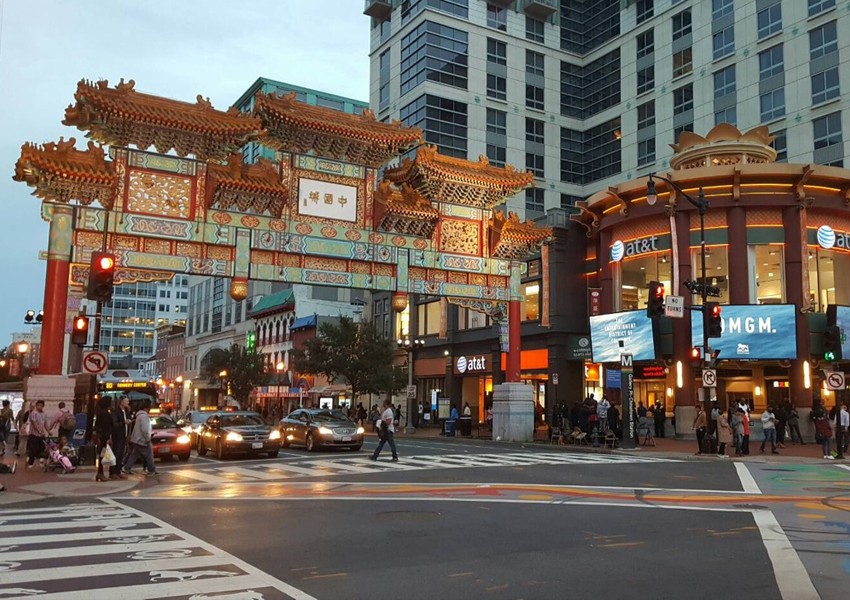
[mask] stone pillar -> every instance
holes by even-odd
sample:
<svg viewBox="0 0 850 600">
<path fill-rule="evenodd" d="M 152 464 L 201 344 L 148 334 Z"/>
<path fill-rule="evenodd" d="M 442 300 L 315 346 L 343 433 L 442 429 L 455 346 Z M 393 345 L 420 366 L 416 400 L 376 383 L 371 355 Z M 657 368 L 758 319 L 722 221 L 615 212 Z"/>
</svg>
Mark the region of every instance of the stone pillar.
<svg viewBox="0 0 850 600">
<path fill-rule="evenodd" d="M 806 209 L 796 206 L 783 209 L 783 224 L 785 231 L 785 273 L 786 299 L 798 309 L 808 304 L 804 300 L 804 293 L 808 300 L 808 289 L 804 289 L 803 282 L 808 282 L 808 254 L 806 246 Z M 808 319 L 806 314 L 801 314 L 797 309 L 796 316 L 797 358 L 792 363 L 789 373 L 790 397 L 795 406 L 811 408 L 813 395 L 811 380 L 808 390 L 804 384 L 804 362 L 811 360 Z"/>
<path fill-rule="evenodd" d="M 529 442 L 533 440 L 535 416 L 532 387 L 521 383 L 509 382 L 494 387 L 493 394 L 493 440 L 498 441 L 510 441 Z"/>
<path fill-rule="evenodd" d="M 670 370 L 674 373 L 673 382 L 676 422 L 676 434 L 690 433 L 690 424 L 693 418 L 695 398 L 694 375 L 690 360 L 690 351 L 692 347 L 691 328 L 691 311 L 685 309 L 685 316 L 680 319 L 672 319 L 673 333 L 673 363 Z M 692 296 L 681 283 L 692 278 L 692 271 L 690 245 L 690 214 L 685 211 L 677 211 L 675 215 L 675 224 L 677 231 L 677 243 L 680 290 L 675 292 L 684 296 L 686 306 L 692 306 Z M 683 387 L 679 388 L 676 382 L 677 362 L 682 362 L 682 377 Z M 670 411 L 674 408 L 668 405 L 666 410 Z"/>
<path fill-rule="evenodd" d="M 39 373 L 47 375 L 58 375 L 62 373 L 63 358 L 65 343 L 65 332 L 73 225 L 73 207 L 66 205 L 56 205 L 50 204 L 45 212 L 50 215 L 48 255 L 43 306 L 44 314 L 41 330 L 41 340 L 39 362 Z"/>
<path fill-rule="evenodd" d="M 728 235 L 729 245 L 728 254 L 729 292 L 730 304 L 750 304 L 749 296 L 748 251 L 746 223 L 746 214 L 744 208 L 740 206 L 732 206 L 727 213 Z"/>
</svg>

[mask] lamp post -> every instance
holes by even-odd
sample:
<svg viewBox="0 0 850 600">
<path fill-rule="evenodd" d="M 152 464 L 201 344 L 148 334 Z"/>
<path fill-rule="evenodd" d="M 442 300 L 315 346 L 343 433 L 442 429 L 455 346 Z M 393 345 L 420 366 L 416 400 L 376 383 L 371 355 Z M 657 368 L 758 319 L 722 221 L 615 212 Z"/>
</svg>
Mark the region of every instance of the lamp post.
<svg viewBox="0 0 850 600">
<path fill-rule="evenodd" d="M 647 183 L 647 204 L 653 206 L 657 201 L 655 179 L 660 179 L 668 184 L 697 209 L 700 222 L 700 273 L 701 283 L 691 280 L 683 283 L 691 293 L 699 293 L 703 304 L 698 308 L 691 307 L 691 310 L 698 310 L 702 313 L 703 347 L 702 364 L 704 368 L 710 365 L 711 350 L 709 345 L 708 324 L 709 314 L 705 307 L 709 296 L 719 296 L 719 289 L 713 286 L 708 286 L 706 272 L 705 214 L 709 206 L 709 201 L 705 198 L 703 186 L 699 187 L 697 200 L 688 194 L 677 184 L 668 178 L 650 172 Z M 703 401 L 706 418 L 710 424 L 710 388 L 703 386 Z"/>
<path fill-rule="evenodd" d="M 222 399 L 221 404 L 222 402 L 222 408 L 224 408 L 226 403 L 226 387 L 225 380 L 228 374 L 227 370 L 221 370 L 219 373 L 221 391 Z"/>
<path fill-rule="evenodd" d="M 281 379 L 281 375 L 285 368 L 285 363 L 282 361 L 278 361 L 275 366 L 277 379 L 277 404 L 280 411 L 280 415 L 283 416 L 281 395 L 280 392 Z"/>
<path fill-rule="evenodd" d="M 415 391 L 412 395 L 409 390 L 413 389 L 413 372 L 415 356 L 415 351 L 424 346 L 425 342 L 423 339 L 415 338 L 411 338 L 407 335 L 402 338 L 397 339 L 397 346 L 407 351 L 407 372 L 408 376 L 407 399 L 407 420 L 405 430 L 406 435 L 415 433 L 415 428 L 412 424 L 412 415 L 417 413 L 415 404 L 416 396 Z"/>
</svg>

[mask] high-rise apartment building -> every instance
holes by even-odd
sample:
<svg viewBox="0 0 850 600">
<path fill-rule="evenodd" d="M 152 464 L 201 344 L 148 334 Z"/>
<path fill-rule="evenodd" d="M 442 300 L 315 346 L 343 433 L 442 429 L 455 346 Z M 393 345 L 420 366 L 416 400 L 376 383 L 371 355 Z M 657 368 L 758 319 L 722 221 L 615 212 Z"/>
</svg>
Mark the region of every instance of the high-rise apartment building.
<svg viewBox="0 0 850 600">
<path fill-rule="evenodd" d="M 422 128 L 427 142 L 438 146 L 443 154 L 473 159 L 485 154 L 493 164 L 508 164 L 534 172 L 537 185 L 510 200 L 508 208 L 532 218 L 553 207 L 566 206 L 616 182 L 649 172 L 666 170 L 679 133 L 686 130 L 704 134 L 724 121 L 744 131 L 762 124 L 769 126 L 780 161 L 844 165 L 850 154 L 850 95 L 840 91 L 850 85 L 850 12 L 845 3 L 826 0 L 366 0 L 365 13 L 371 17 L 371 104 L 379 120 L 399 120 Z"/>
</svg>

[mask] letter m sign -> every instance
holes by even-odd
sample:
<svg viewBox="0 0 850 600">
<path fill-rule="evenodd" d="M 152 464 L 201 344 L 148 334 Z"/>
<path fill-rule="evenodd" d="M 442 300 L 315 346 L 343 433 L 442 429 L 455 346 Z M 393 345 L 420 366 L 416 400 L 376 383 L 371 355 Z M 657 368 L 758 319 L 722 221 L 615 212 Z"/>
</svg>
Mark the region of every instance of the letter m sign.
<svg viewBox="0 0 850 600">
<path fill-rule="evenodd" d="M 633 364 L 633 354 L 621 354 L 621 367 L 632 368 Z"/>
</svg>

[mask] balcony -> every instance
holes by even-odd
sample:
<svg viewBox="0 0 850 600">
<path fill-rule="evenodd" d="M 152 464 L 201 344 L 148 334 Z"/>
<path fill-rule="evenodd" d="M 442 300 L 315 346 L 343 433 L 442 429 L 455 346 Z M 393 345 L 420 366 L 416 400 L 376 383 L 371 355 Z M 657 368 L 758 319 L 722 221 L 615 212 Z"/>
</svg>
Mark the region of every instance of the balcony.
<svg viewBox="0 0 850 600">
<path fill-rule="evenodd" d="M 503 9 L 511 7 L 515 4 L 515 0 L 485 0 L 487 4 L 495 7 L 501 9 Z"/>
<path fill-rule="evenodd" d="M 392 0 L 365 0 L 365 5 L 364 14 L 380 21 L 386 20 L 391 15 L 393 8 Z"/>
<path fill-rule="evenodd" d="M 544 20 L 550 17 L 551 15 L 559 10 L 559 0 L 522 0 L 522 9 L 527 15 L 540 20 Z"/>
</svg>

